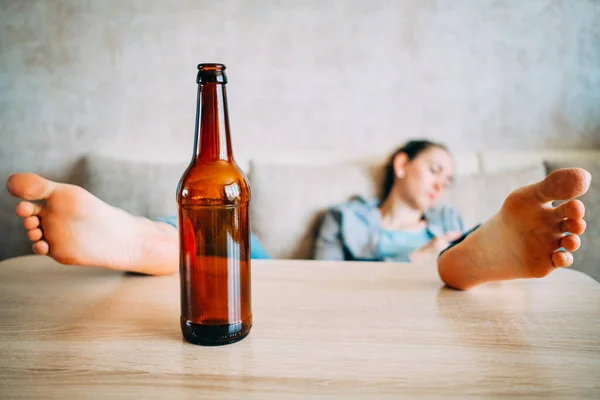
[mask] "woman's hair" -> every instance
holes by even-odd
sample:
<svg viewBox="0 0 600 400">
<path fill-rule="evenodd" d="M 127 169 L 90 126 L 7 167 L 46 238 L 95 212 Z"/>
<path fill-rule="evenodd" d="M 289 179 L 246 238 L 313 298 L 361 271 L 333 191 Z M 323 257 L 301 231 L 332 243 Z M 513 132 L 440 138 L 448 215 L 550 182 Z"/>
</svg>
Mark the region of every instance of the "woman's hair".
<svg viewBox="0 0 600 400">
<path fill-rule="evenodd" d="M 394 183 L 396 175 L 394 167 L 394 158 L 400 153 L 405 153 L 409 161 L 413 160 L 420 154 L 426 150 L 433 147 L 439 148 L 448 151 L 448 149 L 442 144 L 426 140 L 412 140 L 396 150 L 390 157 L 384 168 L 385 168 L 384 174 L 384 181 L 381 196 L 381 200 L 383 203 L 390 193 Z"/>
</svg>

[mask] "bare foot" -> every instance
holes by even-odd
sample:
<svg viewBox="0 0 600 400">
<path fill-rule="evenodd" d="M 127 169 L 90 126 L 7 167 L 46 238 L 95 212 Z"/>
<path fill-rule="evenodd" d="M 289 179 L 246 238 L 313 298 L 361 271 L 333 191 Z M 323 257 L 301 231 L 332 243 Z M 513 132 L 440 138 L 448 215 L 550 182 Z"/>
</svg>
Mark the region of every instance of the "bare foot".
<svg viewBox="0 0 600 400">
<path fill-rule="evenodd" d="M 176 229 L 165 224 L 133 216 L 122 210 L 108 205 L 82 188 L 77 186 L 53 182 L 31 173 L 13 174 L 7 181 L 7 188 L 12 195 L 25 200 L 17 204 L 16 213 L 22 218 L 28 237 L 33 243 L 33 250 L 36 254 L 48 255 L 62 264 L 93 266 L 151 274 L 165 274 L 175 272 L 178 268 L 178 238 Z M 30 201 L 45 200 L 45 204 Z"/>
<path fill-rule="evenodd" d="M 556 207 L 552 206 L 552 200 L 569 200 L 582 195 L 588 190 L 592 176 L 585 170 L 577 168 L 557 170 L 538 183 L 517 189 L 507 197 L 498 213 L 469 235 L 461 242 L 445 251 L 438 259 L 438 269 L 441 279 L 449 286 L 459 289 L 465 290 L 487 282 L 521 278 L 534 278 L 544 277 L 558 267 L 568 267 L 574 262 L 572 253 L 580 247 L 580 236 L 585 231 L 586 225 L 583 219 L 585 208 L 580 200 L 571 200 Z"/>
</svg>

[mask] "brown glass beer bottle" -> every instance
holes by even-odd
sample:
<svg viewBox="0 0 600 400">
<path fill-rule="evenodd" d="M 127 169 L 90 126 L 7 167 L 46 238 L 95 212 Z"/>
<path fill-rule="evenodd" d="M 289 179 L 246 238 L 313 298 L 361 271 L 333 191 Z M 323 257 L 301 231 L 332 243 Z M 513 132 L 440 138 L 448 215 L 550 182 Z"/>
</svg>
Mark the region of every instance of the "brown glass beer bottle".
<svg viewBox="0 0 600 400">
<path fill-rule="evenodd" d="M 234 160 L 230 135 L 225 85 L 227 81 L 224 64 L 199 64 L 197 77 L 198 91 L 193 159 L 180 180 L 177 193 L 180 249 L 181 326 L 183 337 L 191 343 L 203 345 L 221 345 L 235 342 L 247 336 L 252 326 L 250 261 L 250 236 L 249 213 L 250 190 L 247 178 Z"/>
</svg>

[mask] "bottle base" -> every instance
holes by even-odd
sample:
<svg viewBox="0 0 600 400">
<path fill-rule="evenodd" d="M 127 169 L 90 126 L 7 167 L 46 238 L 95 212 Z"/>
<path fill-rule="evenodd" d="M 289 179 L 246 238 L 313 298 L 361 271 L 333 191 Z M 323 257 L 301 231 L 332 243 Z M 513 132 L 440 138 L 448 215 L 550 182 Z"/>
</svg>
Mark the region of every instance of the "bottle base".
<svg viewBox="0 0 600 400">
<path fill-rule="evenodd" d="M 249 318 L 244 321 L 232 324 L 212 324 L 208 323 L 200 324 L 196 324 L 181 318 L 181 329 L 184 339 L 190 343 L 198 345 L 209 346 L 217 346 L 235 343 L 243 339 L 249 334 L 252 324 L 252 318 Z"/>
</svg>

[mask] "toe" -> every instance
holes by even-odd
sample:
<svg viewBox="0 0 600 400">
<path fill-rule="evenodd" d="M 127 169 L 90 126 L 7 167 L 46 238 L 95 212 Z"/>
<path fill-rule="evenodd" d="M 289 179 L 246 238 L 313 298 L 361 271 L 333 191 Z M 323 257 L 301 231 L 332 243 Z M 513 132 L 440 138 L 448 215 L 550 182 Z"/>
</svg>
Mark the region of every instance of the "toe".
<svg viewBox="0 0 600 400">
<path fill-rule="evenodd" d="M 41 212 L 42 208 L 42 204 L 32 203 L 27 201 L 23 201 L 18 204 L 17 205 L 16 210 L 16 214 L 21 217 L 28 217 L 33 215 L 37 215 Z"/>
<path fill-rule="evenodd" d="M 28 237 L 31 241 L 36 242 L 40 240 L 42 238 L 43 234 L 41 230 L 42 229 L 37 228 L 28 231 Z"/>
<path fill-rule="evenodd" d="M 569 252 L 573 252 L 577 250 L 580 246 L 581 245 L 581 241 L 578 235 L 571 234 L 564 236 L 560 241 L 560 246 Z"/>
<path fill-rule="evenodd" d="M 575 220 L 583 218 L 585 213 L 585 207 L 583 203 L 579 200 L 571 200 L 560 205 L 555 208 L 555 213 L 561 218 L 566 218 Z"/>
<path fill-rule="evenodd" d="M 586 224 L 585 220 L 581 219 L 576 220 L 568 219 L 561 223 L 561 227 L 560 232 L 567 232 L 575 234 L 580 235 L 584 233 L 586 229 Z"/>
<path fill-rule="evenodd" d="M 579 168 L 567 168 L 554 171 L 543 180 L 537 184 L 533 185 L 533 189 L 537 198 L 542 202 L 548 202 L 554 200 L 568 200 L 579 196 L 583 194 L 588 190 L 591 180 L 591 174 L 586 170 Z"/>
<path fill-rule="evenodd" d="M 57 185 L 56 183 L 45 179 L 37 174 L 29 173 L 18 173 L 9 177 L 6 185 L 8 190 L 13 196 L 29 200 L 33 200 L 46 199 L 51 196 L 52 193 Z"/>
<path fill-rule="evenodd" d="M 569 267 L 573 262 L 573 256 L 570 252 L 566 251 L 559 251 L 552 254 L 552 260 L 555 267 Z"/>
<path fill-rule="evenodd" d="M 35 253 L 39 255 L 47 255 L 49 251 L 49 247 L 48 243 L 42 240 L 35 242 L 32 247 L 34 252 Z"/>
<path fill-rule="evenodd" d="M 31 216 L 29 217 L 25 217 L 23 221 L 24 228 L 28 230 L 31 230 L 37 228 L 40 224 L 40 222 L 39 217 L 35 216 Z"/>
</svg>

